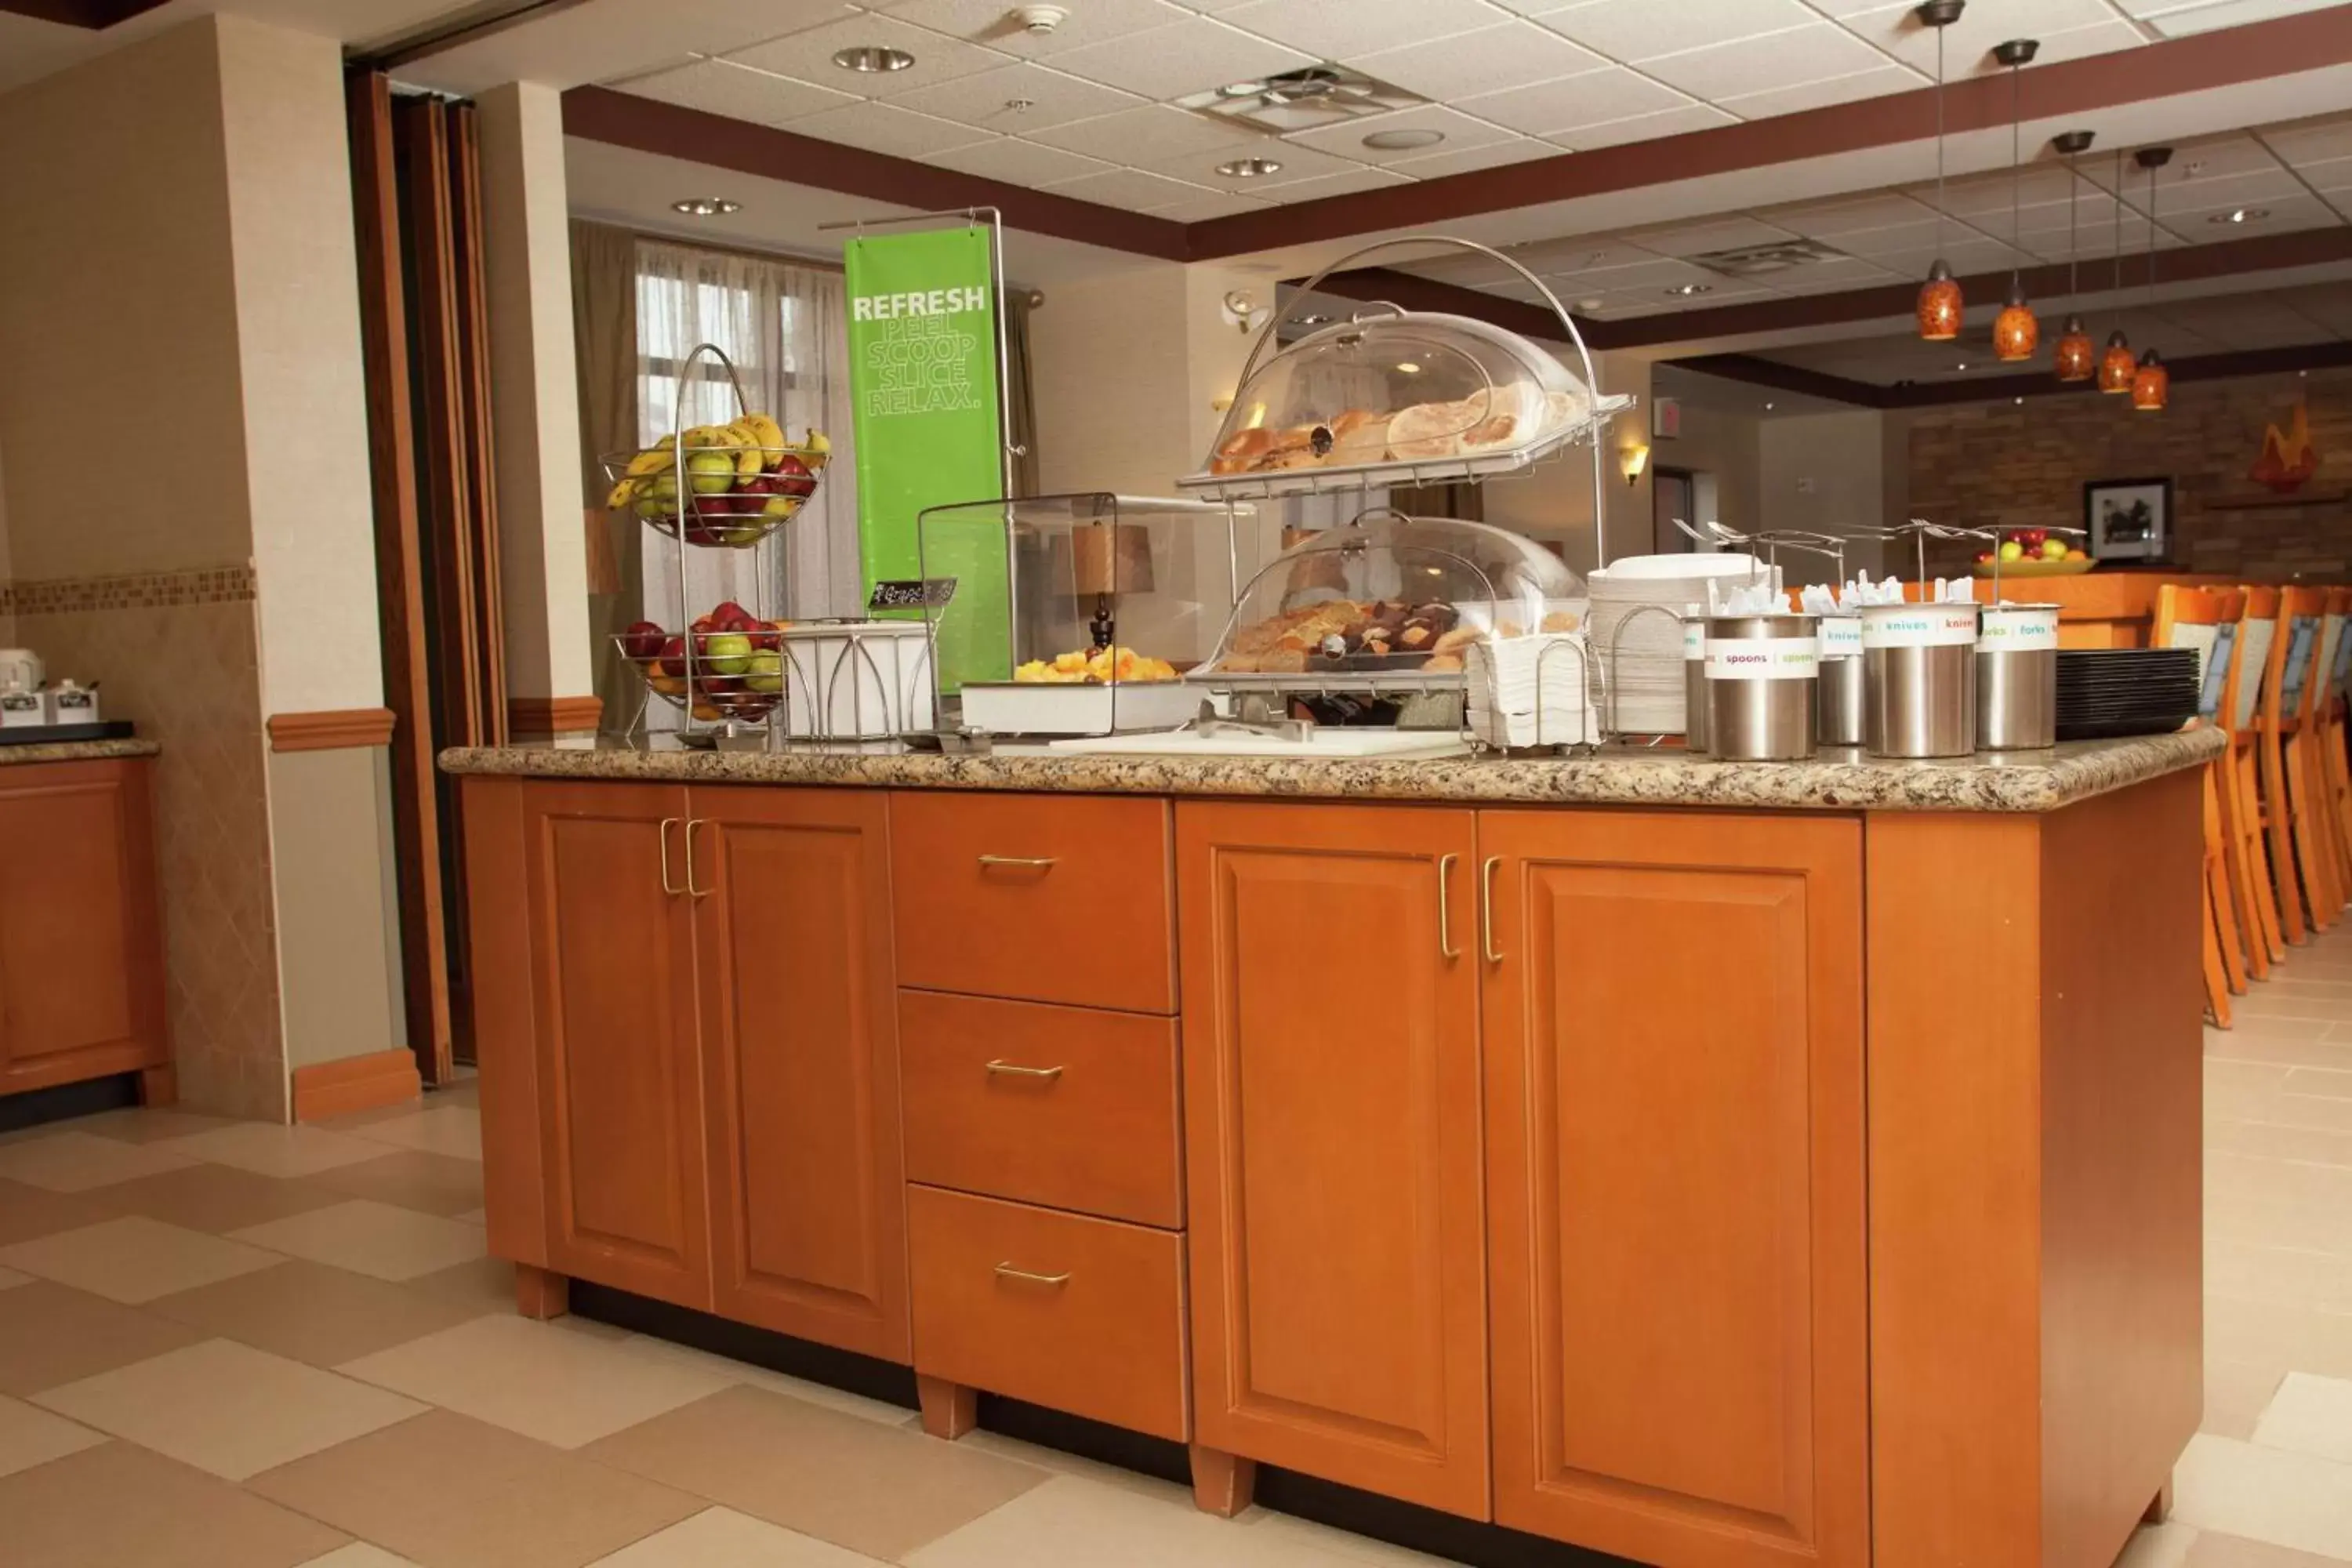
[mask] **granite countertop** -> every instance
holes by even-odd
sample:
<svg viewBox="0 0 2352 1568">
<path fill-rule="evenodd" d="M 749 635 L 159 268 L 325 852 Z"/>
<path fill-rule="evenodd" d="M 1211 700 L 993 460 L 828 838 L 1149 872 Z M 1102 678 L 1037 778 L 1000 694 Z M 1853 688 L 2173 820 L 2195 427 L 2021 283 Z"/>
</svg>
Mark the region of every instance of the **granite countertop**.
<svg viewBox="0 0 2352 1568">
<path fill-rule="evenodd" d="M 85 761 L 153 756 L 162 750 L 158 742 L 135 738 L 61 742 L 35 742 L 0 746 L 0 765 Z"/>
<path fill-rule="evenodd" d="M 449 749 L 438 760 L 448 773 L 619 780 L 1268 797 L 1907 811 L 2042 812 L 2200 763 L 2223 749 L 2221 731 L 2207 729 L 2158 736 L 2064 743 L 2046 752 L 1992 754 L 1943 762 L 1884 762 L 1847 749 L 1828 749 L 1810 763 L 1716 763 L 1675 750 L 1611 750 L 1586 759 L 1472 757 L 1413 760 L 1284 759 L 997 752 L 987 756 L 800 746 L 761 752 L 645 751 L 608 743 L 591 749 L 541 745 Z"/>
</svg>

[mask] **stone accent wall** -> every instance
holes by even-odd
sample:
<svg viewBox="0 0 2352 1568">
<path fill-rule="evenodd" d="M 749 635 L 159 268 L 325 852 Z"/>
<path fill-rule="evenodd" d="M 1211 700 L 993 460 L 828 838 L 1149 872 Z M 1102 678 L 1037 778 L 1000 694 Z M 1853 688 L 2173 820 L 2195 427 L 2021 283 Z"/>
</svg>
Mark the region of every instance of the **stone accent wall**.
<svg viewBox="0 0 2352 1568">
<path fill-rule="evenodd" d="M 2138 414 L 2124 397 L 2089 394 L 1927 410 L 1910 416 L 1908 505 L 1912 515 L 1969 527 L 2081 526 L 2085 482 L 2170 476 L 2174 482 L 2172 563 L 2186 572 L 2231 574 L 2253 581 L 2352 578 L 2352 369 L 2176 384 L 2162 413 Z M 2246 476 L 2261 454 L 2265 425 L 2288 426 L 2298 396 L 2305 398 L 2322 467 L 2292 498 L 2281 498 Z M 1974 549 L 1952 543 L 1930 553 L 1931 570 L 1964 566 Z"/>
</svg>

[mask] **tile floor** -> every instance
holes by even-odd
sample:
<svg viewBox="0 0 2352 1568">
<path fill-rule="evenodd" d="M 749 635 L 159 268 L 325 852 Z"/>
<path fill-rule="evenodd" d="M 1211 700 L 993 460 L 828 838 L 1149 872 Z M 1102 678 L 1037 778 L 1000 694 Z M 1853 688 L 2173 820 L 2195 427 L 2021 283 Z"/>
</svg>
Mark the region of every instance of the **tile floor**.
<svg viewBox="0 0 2352 1568">
<path fill-rule="evenodd" d="M 1063 1563 L 1141 1568 L 1360 1568 L 1436 1561 L 1261 1509 L 1228 1523 L 1195 1513 L 1183 1489 L 981 1432 L 952 1447 L 923 1437 L 908 1411 L 583 1320 L 533 1323 L 513 1315 L 510 1272 L 483 1249 L 478 1114 L 466 1084 L 415 1106 L 290 1131 L 170 1112 L 122 1111 L 0 1136 L 0 1559 L 13 1568 L 992 1568 Z M 2282 977 L 2242 1001 L 2236 1030 L 2207 1033 L 2208 1376 L 2206 1421 L 2179 1468 L 2175 1519 L 2137 1535 L 2123 1568 L 2352 1568 L 2352 928 L 2298 951 Z"/>
</svg>

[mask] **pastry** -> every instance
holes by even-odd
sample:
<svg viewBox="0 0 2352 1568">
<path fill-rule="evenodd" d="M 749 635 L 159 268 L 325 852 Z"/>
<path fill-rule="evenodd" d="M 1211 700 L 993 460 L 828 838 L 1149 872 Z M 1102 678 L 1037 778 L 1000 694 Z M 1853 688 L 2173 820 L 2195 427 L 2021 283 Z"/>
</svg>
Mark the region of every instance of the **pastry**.
<svg viewBox="0 0 2352 1568">
<path fill-rule="evenodd" d="M 1461 650 L 1480 638 L 1481 633 L 1476 627 L 1458 626 L 1439 636 L 1432 646 L 1433 653 L 1441 657 L 1456 654 Z"/>
<path fill-rule="evenodd" d="M 1580 624 L 1580 617 L 1571 612 L 1553 611 L 1547 614 L 1540 626 L 1540 630 L 1547 633 L 1570 632 L 1578 629 Z"/>
<path fill-rule="evenodd" d="M 1398 412 L 1390 422 L 1388 446 L 1391 458 L 1399 461 L 1434 461 L 1459 456 L 1462 433 L 1467 424 L 1461 405 L 1454 403 L 1428 403 L 1412 405 Z"/>
<path fill-rule="evenodd" d="M 1446 673 L 1461 671 L 1465 668 L 1463 656 L 1455 651 L 1432 655 L 1421 668 L 1424 673 Z"/>
<path fill-rule="evenodd" d="M 1232 473 L 1244 471 L 1256 460 L 1275 446 L 1275 433 L 1262 427 L 1250 427 L 1234 433 L 1219 447 L 1211 465 L 1212 473 Z"/>
<path fill-rule="evenodd" d="M 1329 422 L 1335 440 L 1334 461 L 1348 464 L 1368 464 L 1384 461 L 1389 452 L 1391 416 L 1350 408 Z"/>
</svg>

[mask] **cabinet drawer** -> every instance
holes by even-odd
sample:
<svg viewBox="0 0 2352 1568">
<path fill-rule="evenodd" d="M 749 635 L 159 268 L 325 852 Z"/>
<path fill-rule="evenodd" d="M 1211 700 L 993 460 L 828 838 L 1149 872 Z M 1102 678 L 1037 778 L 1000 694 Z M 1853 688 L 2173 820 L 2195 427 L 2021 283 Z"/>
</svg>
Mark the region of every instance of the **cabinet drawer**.
<svg viewBox="0 0 2352 1568">
<path fill-rule="evenodd" d="M 1180 1442 L 1189 1438 L 1181 1237 L 1176 1234 L 917 1185 L 908 1189 L 915 1366 L 921 1373 Z"/>
<path fill-rule="evenodd" d="M 1182 1225 L 1176 1078 L 1176 1023 L 1169 1018 L 902 990 L 898 1003 L 904 1130 L 908 1179 L 944 1187 L 1169 1227 Z"/>
<path fill-rule="evenodd" d="M 892 867 L 898 978 L 908 986 L 1168 1015 L 1174 1011 L 1168 806 L 1160 800 L 1093 796 L 893 792 L 891 808 Z"/>
</svg>

